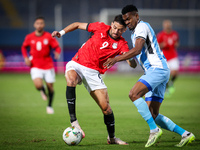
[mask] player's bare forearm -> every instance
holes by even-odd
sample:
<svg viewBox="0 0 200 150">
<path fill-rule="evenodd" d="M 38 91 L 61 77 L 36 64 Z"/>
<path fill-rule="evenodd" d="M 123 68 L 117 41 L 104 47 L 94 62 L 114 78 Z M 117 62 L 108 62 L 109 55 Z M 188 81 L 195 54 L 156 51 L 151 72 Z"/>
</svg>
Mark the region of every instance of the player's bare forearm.
<svg viewBox="0 0 200 150">
<path fill-rule="evenodd" d="M 66 33 L 71 32 L 77 29 L 86 30 L 88 23 L 75 22 L 69 25 L 63 29 L 65 32 Z"/>
<path fill-rule="evenodd" d="M 164 49 L 162 48 L 166 47 L 166 43 L 164 42 L 160 43 L 159 44 L 160 49 Z"/>
<path fill-rule="evenodd" d="M 179 46 L 179 42 L 176 42 L 175 44 L 175 48 L 178 48 Z"/>
<path fill-rule="evenodd" d="M 117 62 L 130 59 L 131 58 L 137 55 L 137 53 L 135 53 L 134 49 L 131 49 L 130 51 L 122 55 L 118 56 L 114 58 L 108 58 L 106 62 L 104 63 L 104 67 L 109 69 L 110 68 Z"/>
<path fill-rule="evenodd" d="M 31 62 L 28 57 L 25 57 L 24 60 L 25 60 L 25 64 L 30 67 L 31 66 Z"/>
<path fill-rule="evenodd" d="M 133 48 L 129 51 L 122 55 L 118 56 L 114 58 L 109 58 L 104 64 L 105 68 L 111 68 L 115 63 L 120 61 L 127 60 L 134 57 L 139 54 L 140 54 L 143 47 L 145 43 L 145 40 L 141 38 L 139 38 L 136 40 L 135 47 Z"/>
<path fill-rule="evenodd" d="M 134 58 L 127 60 L 127 64 L 128 63 L 130 67 L 135 68 L 137 67 L 137 63 Z"/>
<path fill-rule="evenodd" d="M 136 56 L 141 53 L 141 51 L 145 43 L 145 40 L 141 38 L 138 38 L 135 43 L 135 47 L 130 50 L 124 54 L 120 56 L 116 57 L 115 57 L 117 62 L 125 60 L 127 60 Z"/>
<path fill-rule="evenodd" d="M 86 30 L 88 23 L 85 23 L 75 22 L 71 24 L 66 27 L 61 31 L 64 32 L 63 35 L 69 32 L 71 32 L 77 29 Z M 56 31 L 55 30 L 52 34 L 52 37 L 56 37 L 60 38 L 62 36 L 60 32 Z"/>
<path fill-rule="evenodd" d="M 54 53 L 54 57 L 57 61 L 60 57 L 60 53 L 59 53 L 55 51 Z"/>
</svg>

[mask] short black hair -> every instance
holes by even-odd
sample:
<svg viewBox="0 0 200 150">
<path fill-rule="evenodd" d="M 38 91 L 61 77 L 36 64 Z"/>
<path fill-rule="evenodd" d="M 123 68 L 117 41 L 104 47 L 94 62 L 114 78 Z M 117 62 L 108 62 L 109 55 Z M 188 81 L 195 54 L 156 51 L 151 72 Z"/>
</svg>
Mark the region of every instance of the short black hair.
<svg viewBox="0 0 200 150">
<path fill-rule="evenodd" d="M 125 27 L 126 27 L 126 25 L 123 19 L 121 14 L 120 14 L 116 16 L 115 17 L 113 21 L 113 22 L 117 22 Z"/>
<path fill-rule="evenodd" d="M 121 12 L 122 14 L 123 15 L 129 12 L 138 12 L 138 10 L 136 6 L 132 5 L 128 5 L 124 7 Z"/>
<path fill-rule="evenodd" d="M 34 21 L 37 21 L 35 20 L 41 19 L 45 21 L 45 18 L 42 16 L 37 16 Z"/>
</svg>

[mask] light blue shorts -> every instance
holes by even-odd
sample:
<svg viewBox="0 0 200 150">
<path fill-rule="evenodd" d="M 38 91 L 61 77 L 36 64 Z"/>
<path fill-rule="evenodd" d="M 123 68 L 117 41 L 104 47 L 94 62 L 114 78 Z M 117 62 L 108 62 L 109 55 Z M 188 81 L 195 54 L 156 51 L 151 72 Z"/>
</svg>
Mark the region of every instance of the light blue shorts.
<svg viewBox="0 0 200 150">
<path fill-rule="evenodd" d="M 162 102 L 164 98 L 164 94 L 166 89 L 166 85 L 169 79 L 170 75 L 170 70 L 168 69 L 157 68 L 151 67 L 146 71 L 144 75 L 142 75 L 138 81 L 139 82 L 141 82 L 147 86 L 149 90 L 149 92 L 145 94 L 145 101 L 156 101 L 162 103 Z"/>
</svg>

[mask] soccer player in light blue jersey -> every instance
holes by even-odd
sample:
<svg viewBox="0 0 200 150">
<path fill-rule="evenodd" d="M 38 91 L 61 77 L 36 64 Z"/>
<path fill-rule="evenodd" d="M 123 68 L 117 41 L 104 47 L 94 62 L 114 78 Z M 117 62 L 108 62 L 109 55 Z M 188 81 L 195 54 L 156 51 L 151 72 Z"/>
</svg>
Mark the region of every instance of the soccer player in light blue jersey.
<svg viewBox="0 0 200 150">
<path fill-rule="evenodd" d="M 123 19 L 128 27 L 132 31 L 131 40 L 132 38 L 133 48 L 123 55 L 113 58 L 109 58 L 104 64 L 105 67 L 109 68 L 113 66 L 117 62 L 124 60 L 133 59 L 133 57 L 136 57 L 139 63 L 144 71 L 144 76 L 143 74 L 135 85 L 134 85 L 129 94 L 129 97 L 137 108 L 138 111 L 148 124 L 150 128 L 150 135 L 145 147 L 149 147 L 155 144 L 157 140 L 161 137 L 162 131 L 157 125 L 164 129 L 181 134 L 182 138 L 179 144 L 175 145 L 178 147 L 181 147 L 188 144 L 195 140 L 195 137 L 193 133 L 189 132 L 175 124 L 175 123 L 165 116 L 159 113 L 159 109 L 163 100 L 167 82 L 169 81 L 170 71 L 165 58 L 159 46 L 154 32 L 149 23 L 141 21 L 139 17 L 137 8 L 133 5 L 126 5 L 122 10 Z M 145 100 L 142 98 L 145 94 Z"/>
</svg>

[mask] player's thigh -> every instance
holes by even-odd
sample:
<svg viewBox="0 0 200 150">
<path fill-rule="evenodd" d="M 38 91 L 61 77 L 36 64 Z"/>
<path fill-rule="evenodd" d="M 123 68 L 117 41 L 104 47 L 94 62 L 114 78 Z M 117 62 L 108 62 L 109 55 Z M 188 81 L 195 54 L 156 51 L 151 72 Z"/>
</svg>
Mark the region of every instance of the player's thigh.
<svg viewBox="0 0 200 150">
<path fill-rule="evenodd" d="M 77 84 L 81 84 L 82 82 L 82 72 L 80 66 L 81 65 L 79 65 L 75 62 L 73 61 L 71 61 L 66 64 L 65 77 L 67 82 L 67 86 L 71 86 L 75 87 Z"/>
<path fill-rule="evenodd" d="M 167 62 L 171 71 L 174 70 L 178 71 L 179 69 L 179 62 L 178 58 L 174 58 L 167 61 Z"/>
<path fill-rule="evenodd" d="M 163 101 L 166 88 L 166 83 L 167 85 L 168 80 L 165 80 L 165 81 L 161 83 L 151 91 L 149 91 L 149 92 L 145 94 L 145 101 L 153 101 L 157 102 L 162 103 L 162 101 Z"/>
<path fill-rule="evenodd" d="M 148 87 L 143 83 L 139 81 L 133 86 L 134 87 L 130 90 L 129 94 L 129 98 L 133 101 L 134 101 L 143 96 L 148 92 Z"/>
<path fill-rule="evenodd" d="M 70 70 L 65 73 L 65 77 L 67 82 L 67 86 L 74 86 L 74 87 L 79 83 L 81 82 L 81 78 L 80 77 L 75 70 L 71 69 L 73 70 Z"/>
<path fill-rule="evenodd" d="M 88 90 L 89 94 L 92 90 L 93 91 L 101 89 L 107 89 L 107 87 L 104 82 L 102 78 L 100 73 L 96 70 L 85 67 L 85 69 L 83 73 L 83 83 L 85 87 Z"/>
<path fill-rule="evenodd" d="M 30 75 L 31 73 L 31 77 L 36 88 L 41 88 L 43 85 L 43 77 L 44 75 L 41 69 L 35 68 L 31 68 Z"/>
<path fill-rule="evenodd" d="M 90 94 L 92 97 L 96 102 L 101 109 L 104 114 L 110 114 L 112 110 L 111 109 L 110 105 L 109 104 L 109 98 L 108 94 L 107 89 L 99 89 L 97 90 L 91 91 Z"/>
<path fill-rule="evenodd" d="M 43 80 L 40 78 L 35 78 L 33 81 L 34 84 L 37 89 L 38 89 L 42 88 L 43 84 Z"/>
<path fill-rule="evenodd" d="M 44 75 L 42 70 L 38 68 L 31 68 L 30 72 L 31 76 L 32 81 L 33 80 L 37 78 L 39 78 L 43 79 Z"/>
<path fill-rule="evenodd" d="M 170 70 L 168 69 L 156 68 L 152 67 L 148 69 L 144 75 L 142 75 L 138 81 L 142 82 L 144 84 L 148 87 L 149 91 L 152 91 L 161 84 L 165 82 L 168 82 L 170 75 Z"/>
<path fill-rule="evenodd" d="M 54 83 L 55 81 L 55 73 L 54 68 L 50 68 L 52 69 L 43 70 L 44 75 L 44 79 L 46 83 Z"/>
</svg>

